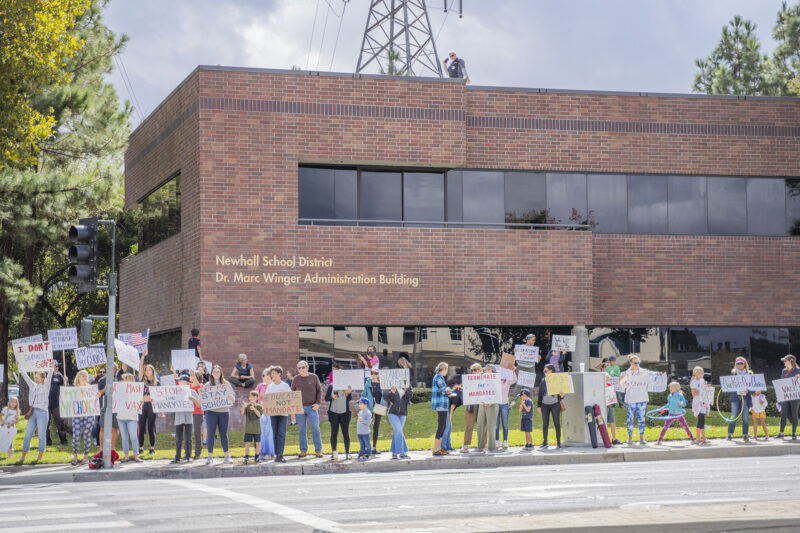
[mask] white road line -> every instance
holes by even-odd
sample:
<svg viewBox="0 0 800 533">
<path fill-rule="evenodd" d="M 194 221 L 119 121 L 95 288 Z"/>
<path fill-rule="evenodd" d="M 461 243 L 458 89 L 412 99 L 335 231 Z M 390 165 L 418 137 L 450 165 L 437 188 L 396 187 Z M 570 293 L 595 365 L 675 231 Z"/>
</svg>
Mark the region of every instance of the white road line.
<svg viewBox="0 0 800 533">
<path fill-rule="evenodd" d="M 14 507 L 13 511 L 47 510 L 50 509 L 75 509 L 76 504 L 44 504 L 42 505 L 34 505 L 28 506 Z M 87 508 L 89 507 L 96 508 L 98 505 L 94 503 L 81 503 L 80 506 L 82 508 Z M 2 503 L 1 499 L 0 503 Z"/>
<path fill-rule="evenodd" d="M 714 499 L 696 499 L 688 498 L 684 500 L 669 500 L 637 502 L 620 505 L 620 509 L 650 508 L 664 506 L 672 506 L 679 505 L 683 506 L 705 504 L 721 504 L 730 503 L 749 502 L 756 501 L 752 498 L 736 498 Z"/>
<path fill-rule="evenodd" d="M 16 492 L 15 492 L 13 496 L 0 496 L 0 501 L 5 506 L 8 504 L 22 504 L 31 502 L 33 500 L 42 501 L 39 497 L 40 493 L 33 492 L 22 495 Z M 56 498 L 58 502 L 63 502 L 73 500 L 80 500 L 84 498 L 77 496 L 60 496 Z"/>
<path fill-rule="evenodd" d="M 297 509 L 292 508 L 272 501 L 246 494 L 237 493 L 226 489 L 216 488 L 190 481 L 180 480 L 160 480 L 165 483 L 228 498 L 238 503 L 246 504 L 263 511 L 278 515 L 291 521 L 326 531 L 345 533 L 339 523 L 318 517 Z"/>
<path fill-rule="evenodd" d="M 90 511 L 81 511 L 61 513 L 49 513 L 45 516 L 40 516 L 38 512 L 33 511 L 29 514 L 0 515 L 0 523 L 18 521 L 43 520 L 66 519 L 108 516 L 114 516 L 114 512 L 102 510 L 94 510 Z M 5 504 L 4 499 L 2 504 Z"/>
<path fill-rule="evenodd" d="M 124 528 L 134 526 L 129 522 L 123 520 L 119 521 L 95 522 L 85 521 L 73 524 L 58 524 L 30 526 L 16 528 L 4 529 L 4 533 L 27 533 L 71 531 L 82 530 L 102 529 L 110 530 L 116 528 Z"/>
</svg>

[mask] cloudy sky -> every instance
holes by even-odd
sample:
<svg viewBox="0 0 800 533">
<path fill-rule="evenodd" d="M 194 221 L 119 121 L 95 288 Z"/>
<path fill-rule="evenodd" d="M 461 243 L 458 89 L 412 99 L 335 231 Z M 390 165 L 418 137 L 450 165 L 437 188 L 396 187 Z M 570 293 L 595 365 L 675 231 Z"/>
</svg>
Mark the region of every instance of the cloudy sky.
<svg viewBox="0 0 800 533">
<path fill-rule="evenodd" d="M 719 39 L 721 28 L 737 13 L 755 22 L 764 53 L 775 47 L 770 35 L 781 0 L 466 0 L 462 19 L 452 10 L 445 16 L 442 7 L 445 0 L 428 0 L 429 12 L 439 54 L 453 48 L 466 60 L 472 83 L 478 85 L 689 93 L 697 59 L 708 55 Z M 130 41 L 112 78 L 122 98 L 131 100 L 136 109 L 132 122 L 137 126 L 198 64 L 274 68 L 298 66 L 303 69 L 345 72 L 355 72 L 370 0 L 271 0 L 112 0 L 105 13 L 106 23 L 114 32 L 128 34 Z M 124 68 L 130 82 L 129 88 L 118 71 Z"/>
</svg>

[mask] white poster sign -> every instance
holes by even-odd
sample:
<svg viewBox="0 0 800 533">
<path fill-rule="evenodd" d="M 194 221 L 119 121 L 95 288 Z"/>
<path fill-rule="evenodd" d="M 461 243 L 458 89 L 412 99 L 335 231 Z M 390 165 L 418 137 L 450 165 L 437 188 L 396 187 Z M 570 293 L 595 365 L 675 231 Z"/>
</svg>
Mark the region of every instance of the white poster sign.
<svg viewBox="0 0 800 533">
<path fill-rule="evenodd" d="M 117 358 L 131 369 L 138 369 L 140 360 L 138 351 L 133 347 L 115 338 L 114 342 Z"/>
<path fill-rule="evenodd" d="M 800 399 L 800 376 L 795 377 L 785 378 L 772 381 L 775 389 L 777 401 L 780 402 Z"/>
<path fill-rule="evenodd" d="M 113 382 L 113 401 L 112 412 L 117 414 L 123 419 L 131 419 L 136 416 L 141 412 L 143 401 L 144 383 L 140 382 L 122 382 Z"/>
<path fill-rule="evenodd" d="M 651 374 L 647 387 L 647 393 L 656 393 L 665 392 L 667 385 L 667 375 L 662 373 L 663 374 L 655 374 Z"/>
<path fill-rule="evenodd" d="M 173 349 L 171 352 L 171 362 L 173 367 L 177 370 L 187 370 L 185 369 L 193 370 L 196 368 L 198 360 L 194 349 Z"/>
<path fill-rule="evenodd" d="M 74 328 L 69 328 L 52 330 L 48 330 L 48 339 L 54 351 L 71 350 L 78 348 L 78 336 L 77 329 L 73 327 Z"/>
<path fill-rule="evenodd" d="M 227 387 L 223 385 L 210 386 L 206 385 L 199 392 L 199 396 L 202 409 L 205 411 L 213 409 L 229 407 L 233 406 L 235 402 L 235 395 L 228 395 Z"/>
<path fill-rule="evenodd" d="M 78 347 L 75 351 L 76 364 L 79 369 L 87 368 L 99 365 L 104 365 L 106 362 L 106 355 L 105 346 L 100 346 Z"/>
<path fill-rule="evenodd" d="M 365 376 L 370 376 L 369 371 L 365 374 L 364 370 L 360 369 L 353 370 L 333 370 L 332 383 L 334 390 L 346 390 L 349 386 L 354 390 L 364 390 Z"/>
<path fill-rule="evenodd" d="M 393 387 L 405 389 L 410 386 L 410 374 L 409 369 L 400 368 L 402 369 L 380 369 L 380 385 L 381 389 L 387 390 Z"/>
<path fill-rule="evenodd" d="M 0 383 L 4 382 L 5 366 L 4 364 L 0 364 Z"/>
<path fill-rule="evenodd" d="M 514 355 L 515 355 L 517 361 L 521 363 L 538 363 L 540 359 L 539 348 L 538 346 L 529 346 L 524 344 L 522 345 L 515 345 Z"/>
<path fill-rule="evenodd" d="M 536 373 L 522 370 L 518 370 L 517 385 L 527 387 L 534 387 L 535 385 Z"/>
<path fill-rule="evenodd" d="M 174 386 L 177 384 L 173 375 L 165 375 L 159 377 L 159 382 L 160 382 L 162 386 Z"/>
<path fill-rule="evenodd" d="M 13 343 L 14 354 L 19 370 L 25 372 L 48 371 L 52 369 L 54 364 L 51 345 L 49 341 L 42 341 L 38 342 Z"/>
<path fill-rule="evenodd" d="M 560 335 L 553 335 L 551 342 L 551 349 L 555 350 L 573 352 L 575 351 L 576 340 L 576 336 Z"/>
<path fill-rule="evenodd" d="M 710 406 L 714 405 L 715 401 L 715 388 L 713 385 L 707 384 L 702 392 L 702 400 L 706 405 Z"/>
<path fill-rule="evenodd" d="M 504 367 L 500 366 L 502 367 L 499 367 L 499 373 L 502 381 L 503 380 L 508 381 L 512 381 L 514 378 L 514 374 L 515 374 L 514 370 Z"/>
<path fill-rule="evenodd" d="M 61 386 L 59 393 L 59 410 L 61 418 L 74 418 L 96 416 L 100 414 L 100 402 L 97 385 L 90 385 L 79 387 L 71 387 Z"/>
<path fill-rule="evenodd" d="M 16 426 L 9 427 L 5 426 L 0 426 L 0 453 L 4 454 L 8 452 L 11 447 L 17 432 Z"/>
<path fill-rule="evenodd" d="M 132 335 L 129 333 L 120 333 L 117 335 L 117 339 L 129 345 L 132 345 Z"/>
<path fill-rule="evenodd" d="M 149 390 L 152 402 L 153 411 L 157 413 L 168 412 L 192 412 L 194 409 L 194 403 L 190 400 L 191 390 L 188 386 L 150 386 Z"/>
<path fill-rule="evenodd" d="M 501 379 L 499 373 L 491 373 L 485 374 L 462 374 L 463 395 L 462 395 L 464 405 L 484 404 L 499 404 L 502 402 Z"/>
<path fill-rule="evenodd" d="M 613 387 L 615 391 L 620 391 L 622 390 L 620 386 L 620 380 L 619 376 L 607 376 L 607 380 L 609 384 Z"/>
<path fill-rule="evenodd" d="M 37 334 L 32 336 L 18 339 L 13 339 L 11 344 L 22 344 L 27 343 L 42 342 L 43 338 L 41 334 Z"/>
<path fill-rule="evenodd" d="M 753 391 L 757 390 L 762 391 L 766 391 L 766 382 L 763 374 L 742 374 L 738 375 L 727 375 L 720 376 L 720 382 L 723 392 L 738 392 Z"/>
</svg>

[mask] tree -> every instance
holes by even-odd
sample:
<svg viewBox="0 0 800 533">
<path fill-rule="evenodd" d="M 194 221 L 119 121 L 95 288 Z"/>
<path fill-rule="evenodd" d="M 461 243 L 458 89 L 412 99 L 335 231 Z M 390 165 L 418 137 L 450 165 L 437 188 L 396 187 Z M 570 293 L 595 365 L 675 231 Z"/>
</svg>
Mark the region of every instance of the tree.
<svg viewBox="0 0 800 533">
<path fill-rule="evenodd" d="M 4 0 L 0 8 L 0 18 L 2 22 L 0 29 L 0 168 L 9 165 L 26 165 L 34 162 L 38 144 L 50 135 L 54 120 L 45 112 L 33 108 L 29 98 L 41 85 L 65 82 L 70 78 L 64 64 L 81 46 L 79 35 L 72 31 L 76 18 L 86 10 L 89 4 L 89 0 Z"/>
<path fill-rule="evenodd" d="M 70 32 L 82 46 L 64 64 L 66 82 L 29 87 L 27 104 L 39 113 L 49 112 L 53 121 L 52 135 L 39 142 L 39 153 L 34 165 L 9 167 L 0 170 L 0 248 L 2 252 L 0 298 L 0 345 L 7 347 L 10 333 L 23 336 L 44 331 L 48 327 L 63 327 L 77 322 L 83 311 L 103 312 L 106 294 L 77 295 L 73 285 L 66 282 L 67 259 L 66 227 L 82 216 L 95 215 L 103 217 L 119 216 L 122 209 L 122 157 L 129 131 L 130 104 L 120 105 L 115 89 L 103 79 L 111 69 L 112 56 L 122 49 L 127 38 L 118 38 L 102 24 L 101 13 L 108 0 L 95 0 L 76 20 Z M 8 363 L 5 348 L 0 355 L 0 363 Z M 5 398 L 7 379 L 4 379 L 0 400 Z M 119 253 L 127 253 L 129 246 L 119 246 Z"/>
<path fill-rule="evenodd" d="M 777 16 L 776 24 L 773 29 L 773 37 L 776 41 L 777 45 L 773 53 L 773 74 L 776 78 L 775 83 L 785 86 L 800 73 L 800 4 L 788 8 L 786 2 L 782 2 L 782 7 Z M 792 87 L 788 86 L 789 92 L 798 93 Z"/>
</svg>

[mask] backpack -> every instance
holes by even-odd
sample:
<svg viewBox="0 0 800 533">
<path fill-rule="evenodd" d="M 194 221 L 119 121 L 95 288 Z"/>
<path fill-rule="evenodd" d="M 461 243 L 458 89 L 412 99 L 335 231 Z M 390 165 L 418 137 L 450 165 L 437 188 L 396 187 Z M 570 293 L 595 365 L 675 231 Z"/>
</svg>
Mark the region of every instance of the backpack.
<svg viewBox="0 0 800 533">
<path fill-rule="evenodd" d="M 103 460 L 103 456 L 102 452 L 98 452 L 98 453 L 94 455 L 92 459 L 89 463 L 89 469 L 101 469 L 104 465 Z M 111 464 L 112 466 L 119 460 L 119 455 L 116 450 L 112 450 L 111 455 Z"/>
</svg>

